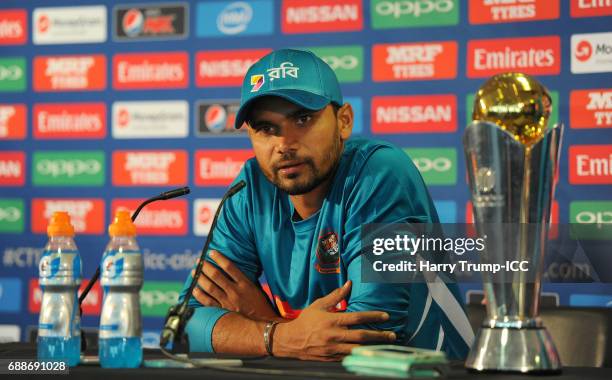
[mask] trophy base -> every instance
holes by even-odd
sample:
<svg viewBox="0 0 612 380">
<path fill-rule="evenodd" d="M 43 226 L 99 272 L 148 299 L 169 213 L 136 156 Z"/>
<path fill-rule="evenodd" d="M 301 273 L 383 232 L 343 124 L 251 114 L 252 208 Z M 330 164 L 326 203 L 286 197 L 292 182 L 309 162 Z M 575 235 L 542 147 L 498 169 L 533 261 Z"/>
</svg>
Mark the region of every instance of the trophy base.
<svg viewBox="0 0 612 380">
<path fill-rule="evenodd" d="M 509 328 L 496 328 L 482 327 L 479 331 L 465 364 L 467 369 L 480 372 L 508 372 L 531 373 L 543 373 L 552 374 L 561 372 L 561 364 L 558 353 L 548 332 L 545 328 L 527 328 L 523 329 Z"/>
</svg>

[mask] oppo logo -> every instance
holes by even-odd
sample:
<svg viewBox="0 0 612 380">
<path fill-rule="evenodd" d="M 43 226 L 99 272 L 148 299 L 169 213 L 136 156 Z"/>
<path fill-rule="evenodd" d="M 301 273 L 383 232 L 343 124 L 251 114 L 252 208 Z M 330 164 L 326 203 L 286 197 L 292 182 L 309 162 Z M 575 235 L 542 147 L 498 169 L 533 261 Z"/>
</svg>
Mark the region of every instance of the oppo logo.
<svg viewBox="0 0 612 380">
<path fill-rule="evenodd" d="M 322 58 L 333 70 L 342 69 L 346 70 L 350 70 L 354 69 L 358 66 L 359 62 L 358 58 L 354 56 L 350 55 L 345 55 L 343 56 L 326 56 Z"/>
<path fill-rule="evenodd" d="M 412 0 L 414 1 L 405 0 L 403 1 L 384 1 L 377 4 L 375 8 L 376 12 L 382 16 L 391 16 L 397 19 L 405 15 L 412 15 L 416 17 L 433 12 L 444 13 L 450 12 L 454 6 L 453 2 L 450 0 Z"/>
<path fill-rule="evenodd" d="M 172 305 L 178 301 L 179 293 L 175 291 L 164 291 L 156 290 L 148 291 L 144 290 L 140 292 L 141 304 L 150 308 L 160 305 Z"/>
<path fill-rule="evenodd" d="M 22 68 L 16 65 L 13 65 L 9 66 L 0 66 L 0 80 L 17 80 L 23 77 L 23 72 Z"/>
<path fill-rule="evenodd" d="M 422 157 L 413 159 L 413 162 L 420 172 L 430 172 L 428 171 L 444 172 L 449 171 L 452 167 L 452 162 L 450 159 L 443 157 L 439 157 L 432 159 L 426 157 Z"/>
<path fill-rule="evenodd" d="M 228 5 L 217 17 L 217 28 L 223 33 L 229 35 L 234 35 L 243 32 L 251 21 L 253 12 L 251 6 L 245 2 L 235 2 Z"/>
<path fill-rule="evenodd" d="M 65 176 L 70 177 L 81 175 L 94 175 L 99 173 L 102 168 L 101 163 L 93 159 L 85 160 L 53 160 L 43 159 L 37 163 L 36 167 L 38 172 L 43 175 L 47 175 L 53 177 Z"/>
<path fill-rule="evenodd" d="M 600 227 L 607 224 L 612 224 L 612 211 L 601 211 L 595 212 L 587 211 L 583 211 L 578 213 L 575 218 L 577 223 L 582 224 L 595 224 Z"/>
<path fill-rule="evenodd" d="M 14 207 L 6 207 L 4 208 L 0 208 L 0 222 L 14 222 L 18 221 L 21 217 L 21 212 L 18 208 Z"/>
</svg>

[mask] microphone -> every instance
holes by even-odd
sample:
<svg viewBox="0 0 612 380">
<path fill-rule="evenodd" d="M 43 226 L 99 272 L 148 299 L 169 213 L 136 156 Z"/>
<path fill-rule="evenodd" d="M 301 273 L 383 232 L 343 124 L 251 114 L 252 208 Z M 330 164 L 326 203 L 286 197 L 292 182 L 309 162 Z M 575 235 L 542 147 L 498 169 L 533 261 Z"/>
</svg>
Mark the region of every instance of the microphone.
<svg viewBox="0 0 612 380">
<path fill-rule="evenodd" d="M 213 234 L 216 227 L 218 217 L 223 206 L 227 199 L 233 196 L 246 186 L 245 181 L 240 181 L 229 189 L 222 198 L 214 216 L 205 244 L 201 252 L 200 258 L 196 267 L 195 274 L 193 278 L 182 302 L 175 305 L 170 308 L 166 316 L 165 324 L 160 337 L 160 347 L 163 349 L 170 342 L 180 341 L 183 334 L 186 323 L 193 313 L 193 308 L 188 308 L 188 304 L 198 280 L 201 274 L 201 270 L 204 263 Z"/>
<path fill-rule="evenodd" d="M 162 200 L 165 200 L 174 198 L 189 194 L 190 192 L 190 188 L 188 187 L 182 187 L 184 188 L 175 189 L 161 193 L 158 197 Z"/>
<path fill-rule="evenodd" d="M 160 200 L 166 200 L 182 196 L 190 193 L 189 187 L 182 187 L 184 188 L 175 189 L 164 192 L 154 197 L 147 199 L 140 204 L 131 217 L 132 222 L 134 222 L 140 212 L 147 204 Z M 100 266 L 98 265 L 97 269 L 78 299 L 80 315 L 82 316 L 82 304 L 84 300 L 90 291 L 93 286 L 99 278 L 100 274 Z M 85 340 L 82 336 L 82 350 L 86 349 L 85 348 Z"/>
</svg>

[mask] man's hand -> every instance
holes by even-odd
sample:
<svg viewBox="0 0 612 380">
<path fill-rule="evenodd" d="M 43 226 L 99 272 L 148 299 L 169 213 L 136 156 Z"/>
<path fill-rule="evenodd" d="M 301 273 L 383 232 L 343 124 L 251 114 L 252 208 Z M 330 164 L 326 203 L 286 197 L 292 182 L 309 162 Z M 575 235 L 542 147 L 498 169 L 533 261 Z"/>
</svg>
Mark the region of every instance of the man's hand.
<svg viewBox="0 0 612 380">
<path fill-rule="evenodd" d="M 318 299 L 302 311 L 295 320 L 277 325 L 273 336 L 272 347 L 274 356 L 298 358 L 304 360 L 313 360 L 332 361 L 339 360 L 351 352 L 352 348 L 361 344 L 374 342 L 393 343 L 396 339 L 395 333 L 388 331 L 381 331 L 348 329 L 352 325 L 383 322 L 389 319 L 389 314 L 378 311 L 356 312 L 330 312 L 334 307 L 350 293 L 351 284 L 349 280 L 344 286 L 335 290 L 326 296 Z"/>
<path fill-rule="evenodd" d="M 205 262 L 197 284 L 192 293 L 194 298 L 203 305 L 220 307 L 230 311 L 237 312 L 252 319 L 269 321 L 274 320 L 281 321 L 282 319 L 276 314 L 266 296 L 261 289 L 249 280 L 232 262 L 217 251 L 211 250 L 209 256 L 220 267 L 218 268 L 209 262 Z M 196 271 L 191 271 L 193 277 Z"/>
</svg>

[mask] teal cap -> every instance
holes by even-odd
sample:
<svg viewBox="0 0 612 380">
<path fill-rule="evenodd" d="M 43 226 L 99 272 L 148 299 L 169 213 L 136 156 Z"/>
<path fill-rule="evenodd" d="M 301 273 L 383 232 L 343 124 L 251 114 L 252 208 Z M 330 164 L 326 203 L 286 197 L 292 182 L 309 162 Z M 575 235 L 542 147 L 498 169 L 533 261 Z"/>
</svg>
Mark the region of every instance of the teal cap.
<svg viewBox="0 0 612 380">
<path fill-rule="evenodd" d="M 343 100 L 339 84 L 335 74 L 331 67 L 309 50 L 281 49 L 272 52 L 263 57 L 249 68 L 244 78 L 241 91 L 241 103 L 235 119 L 235 128 L 240 128 L 248 115 L 249 107 L 255 99 L 265 96 L 278 96 L 307 109 L 319 110 L 332 102 L 342 106 Z"/>
</svg>

